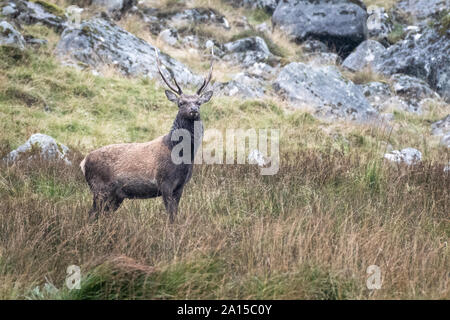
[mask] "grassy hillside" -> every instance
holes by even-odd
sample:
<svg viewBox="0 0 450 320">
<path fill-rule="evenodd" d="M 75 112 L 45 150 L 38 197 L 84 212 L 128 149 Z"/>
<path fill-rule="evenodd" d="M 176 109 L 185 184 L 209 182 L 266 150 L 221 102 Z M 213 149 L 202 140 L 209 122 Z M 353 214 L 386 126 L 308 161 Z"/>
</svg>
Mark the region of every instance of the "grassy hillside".
<svg viewBox="0 0 450 320">
<path fill-rule="evenodd" d="M 315 119 L 305 110 L 293 110 L 279 100 L 246 100 L 216 97 L 201 109 L 206 128 L 279 128 L 281 133 L 281 164 L 279 174 L 272 176 L 261 176 L 257 168 L 246 165 L 198 165 L 181 201 L 180 214 L 174 225 L 169 224 L 161 199 L 128 201 L 114 214 L 90 224 L 87 213 L 91 204 L 91 195 L 77 164 L 89 150 L 111 143 L 150 140 L 168 131 L 177 110 L 164 96 L 163 88 L 150 80 L 125 78 L 110 70 L 101 76 L 60 65 L 52 55 L 58 36 L 44 26 L 30 26 L 24 32 L 49 40 L 48 47 L 22 52 L 0 48 L 0 158 L 27 140 L 31 134 L 38 132 L 48 134 L 71 148 L 74 165 L 50 164 L 37 160 L 12 166 L 0 165 L 0 298 L 114 299 L 231 298 L 254 299 L 381 299 L 418 298 L 435 299 L 450 298 L 449 280 L 450 260 L 448 245 L 449 232 L 449 175 L 442 173 L 450 154 L 430 132 L 430 124 L 446 115 L 444 107 L 433 104 L 420 116 L 395 111 L 392 128 L 344 123 L 325 123 Z M 381 160 L 389 142 L 394 148 L 415 147 L 425 155 L 422 164 L 411 168 L 393 166 Z M 373 263 L 381 267 L 383 281 L 381 290 L 369 291 L 366 287 L 366 268 Z M 68 290 L 65 285 L 66 267 L 80 265 L 83 277 L 81 290 Z"/>
</svg>

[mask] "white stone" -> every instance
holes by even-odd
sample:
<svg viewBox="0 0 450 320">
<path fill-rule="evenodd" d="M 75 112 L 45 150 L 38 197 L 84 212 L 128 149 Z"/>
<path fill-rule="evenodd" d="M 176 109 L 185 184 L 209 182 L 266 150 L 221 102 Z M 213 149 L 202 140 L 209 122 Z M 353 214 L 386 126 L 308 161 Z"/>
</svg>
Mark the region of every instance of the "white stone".
<svg viewBox="0 0 450 320">
<path fill-rule="evenodd" d="M 421 152 L 416 149 L 412 148 L 405 148 L 400 151 L 398 150 L 394 150 L 391 152 L 384 155 L 384 158 L 392 162 L 399 163 L 404 163 L 408 165 L 413 165 L 418 163 L 422 161 L 422 156 Z"/>
</svg>

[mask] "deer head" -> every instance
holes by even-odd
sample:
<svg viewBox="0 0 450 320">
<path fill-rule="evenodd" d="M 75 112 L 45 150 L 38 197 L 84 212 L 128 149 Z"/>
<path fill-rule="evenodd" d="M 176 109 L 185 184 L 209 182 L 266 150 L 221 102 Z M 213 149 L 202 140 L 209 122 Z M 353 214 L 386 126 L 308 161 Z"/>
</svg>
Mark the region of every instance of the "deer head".
<svg viewBox="0 0 450 320">
<path fill-rule="evenodd" d="M 209 72 L 208 76 L 204 79 L 202 84 L 195 94 L 192 95 L 184 94 L 182 90 L 178 84 L 175 77 L 173 75 L 172 77 L 175 87 L 166 79 L 162 72 L 160 67 L 161 63 L 158 54 L 158 52 L 155 48 L 157 67 L 162 79 L 166 84 L 170 90 L 165 90 L 166 97 L 171 101 L 177 104 L 179 108 L 179 114 L 184 118 L 192 120 L 197 120 L 200 116 L 200 106 L 210 100 L 213 94 L 212 90 L 204 92 L 212 78 L 213 60 L 214 54 L 212 48 L 211 53 L 211 63 Z"/>
</svg>

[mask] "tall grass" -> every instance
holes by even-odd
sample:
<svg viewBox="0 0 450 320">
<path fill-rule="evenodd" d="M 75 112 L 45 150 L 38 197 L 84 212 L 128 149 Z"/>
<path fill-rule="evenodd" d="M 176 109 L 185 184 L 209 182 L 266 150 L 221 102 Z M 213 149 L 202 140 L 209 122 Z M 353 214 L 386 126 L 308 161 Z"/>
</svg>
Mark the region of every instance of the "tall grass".
<svg viewBox="0 0 450 320">
<path fill-rule="evenodd" d="M 345 156 L 338 152 L 306 151 L 283 155 L 281 170 L 276 176 L 260 176 L 258 169 L 250 166 L 198 165 L 181 203 L 181 212 L 174 225 L 169 224 L 160 199 L 127 201 L 117 212 L 90 224 L 87 213 L 91 202 L 89 191 L 78 168 L 36 160 L 0 169 L 0 192 L 2 203 L 0 210 L 0 298 L 28 298 L 34 287 L 50 283 L 59 289 L 56 298 L 101 299 L 241 298 L 246 299 L 287 299 L 449 298 L 448 280 L 450 263 L 447 242 L 450 231 L 448 221 L 448 175 L 442 175 L 443 165 L 426 163 L 413 168 L 392 167 L 379 161 L 367 164 L 356 155 Z M 373 263 L 381 267 L 383 278 L 382 289 L 373 293 L 365 288 L 366 268 Z M 65 286 L 66 268 L 71 264 L 80 265 L 83 277 L 80 290 L 69 291 Z M 82 158 L 75 152 L 74 162 Z"/>
</svg>

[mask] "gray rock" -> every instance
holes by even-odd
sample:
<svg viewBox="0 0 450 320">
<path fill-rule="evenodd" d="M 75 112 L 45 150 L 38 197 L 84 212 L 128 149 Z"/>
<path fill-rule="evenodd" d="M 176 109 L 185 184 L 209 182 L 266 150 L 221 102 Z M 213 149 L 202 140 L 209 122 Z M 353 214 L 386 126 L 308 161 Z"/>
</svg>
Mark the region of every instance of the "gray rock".
<svg viewBox="0 0 450 320">
<path fill-rule="evenodd" d="M 401 41 L 390 47 L 382 54 L 380 58 L 374 66 L 374 69 L 387 75 L 392 75 L 397 73 L 401 73 L 413 76 L 424 80 L 448 102 L 450 102 L 450 36 L 442 36 L 435 30 L 430 28 L 426 28 L 420 33 L 410 33 L 403 42 Z"/>
<path fill-rule="evenodd" d="M 24 38 L 12 25 L 5 21 L 1 21 L 0 24 L 0 46 L 5 46 L 19 48 L 17 49 L 24 50 L 25 48 L 25 42 Z"/>
<path fill-rule="evenodd" d="M 256 149 L 252 149 L 254 150 L 251 150 L 247 158 L 249 164 L 256 164 L 261 167 L 262 167 L 269 164 L 270 160 L 265 157 L 263 153 Z"/>
<path fill-rule="evenodd" d="M 39 39 L 31 37 L 25 37 L 25 40 L 27 44 L 35 48 L 39 48 L 48 44 L 48 41 L 44 39 Z"/>
<path fill-rule="evenodd" d="M 450 114 L 444 118 L 438 121 L 433 123 L 431 126 L 432 134 L 438 136 L 442 136 L 448 133 L 450 133 Z"/>
<path fill-rule="evenodd" d="M 359 86 L 363 93 L 366 98 L 371 104 L 374 107 L 378 110 L 381 111 L 380 105 L 392 96 L 389 84 L 385 83 L 377 82 L 370 82 Z"/>
<path fill-rule="evenodd" d="M 297 41 L 301 42 L 309 38 L 317 39 L 324 42 L 331 48 L 335 48 L 341 56 L 345 57 L 363 41 L 367 38 L 367 28 L 366 23 L 367 15 L 365 7 L 361 1 L 355 0 L 286 0 L 279 3 L 273 15 L 272 19 L 273 23 L 289 34 Z"/>
<path fill-rule="evenodd" d="M 37 147 L 41 158 L 48 160 L 61 160 L 70 165 L 71 163 L 67 158 L 69 150 L 70 149 L 66 146 L 57 142 L 54 138 L 44 134 L 37 133 L 32 135 L 26 142 L 26 143 L 20 146 L 15 150 L 12 151 L 3 159 L 8 163 L 14 162 L 20 160 L 22 155 L 34 151 Z M 33 158 L 31 155 L 28 159 Z"/>
<path fill-rule="evenodd" d="M 398 150 L 394 150 L 391 152 L 384 155 L 384 158 L 392 162 L 399 163 L 399 164 L 403 163 L 407 165 L 414 165 L 420 163 L 422 159 L 422 155 L 421 152 L 416 149 L 412 148 L 405 148 L 400 151 Z"/>
<path fill-rule="evenodd" d="M 308 61 L 309 64 L 322 65 L 336 65 L 341 63 L 341 59 L 337 54 L 326 52 L 320 52 L 316 53 L 311 53 L 305 54 L 304 58 Z"/>
<path fill-rule="evenodd" d="M 141 8 L 139 14 L 144 22 L 148 23 L 151 34 L 158 35 L 163 30 L 169 28 L 177 29 L 182 36 L 191 35 L 192 27 L 196 25 L 213 25 L 225 29 L 230 29 L 229 23 L 225 16 L 213 9 L 209 8 L 199 8 L 179 9 L 167 10 L 152 8 Z"/>
<path fill-rule="evenodd" d="M 272 13 L 274 12 L 280 0 L 225 0 L 225 2 L 230 2 L 233 6 L 238 7 L 244 7 L 254 9 L 262 9 L 271 14 Z"/>
<path fill-rule="evenodd" d="M 181 41 L 183 44 L 185 46 L 197 49 L 200 48 L 200 40 L 197 36 L 193 35 L 189 35 L 182 38 Z M 214 43 L 211 44 L 214 45 Z"/>
<path fill-rule="evenodd" d="M 217 11 L 213 9 L 209 8 L 190 8 L 173 14 L 168 16 L 170 21 L 168 22 L 175 26 L 181 23 L 208 24 L 212 24 L 228 29 L 230 28 L 229 24 L 225 16 L 221 14 Z"/>
<path fill-rule="evenodd" d="M 334 66 L 313 67 L 302 63 L 298 63 L 294 62 L 289 64 L 282 69 L 273 85 L 276 92 L 289 100 L 294 107 L 305 105 L 315 108 L 316 116 L 327 119 L 343 119 L 361 121 L 372 119 L 377 117 L 378 113 L 368 102 L 360 88 L 350 81 L 343 78 L 338 69 Z"/>
<path fill-rule="evenodd" d="M 5 8 L 7 7 L 6 12 L 8 17 L 13 20 L 21 24 L 32 24 L 41 23 L 47 26 L 52 28 L 58 32 L 61 32 L 67 25 L 65 16 L 59 16 L 52 13 L 42 6 L 40 4 L 29 1 L 17 0 L 11 0 L 7 2 Z"/>
<path fill-rule="evenodd" d="M 95 18 L 81 24 L 80 28 L 66 29 L 63 33 L 56 49 L 57 57 L 65 64 L 76 66 L 80 64 L 88 65 L 95 69 L 107 65 L 116 67 L 124 74 L 132 76 L 147 76 L 151 78 L 160 78 L 157 69 L 155 57 L 155 47 L 121 28 L 108 19 L 102 18 Z M 178 83 L 185 85 L 191 85 L 196 86 L 201 84 L 202 77 L 195 75 L 184 65 L 164 53 L 160 53 L 160 58 L 163 65 L 168 68 L 170 72 L 176 76 Z"/>
<path fill-rule="evenodd" d="M 260 32 L 267 33 L 268 33 L 272 32 L 272 28 L 268 23 L 264 22 L 263 23 L 256 25 L 255 29 Z"/>
<path fill-rule="evenodd" d="M 328 47 L 322 42 L 317 40 L 311 39 L 307 39 L 309 40 L 304 41 L 302 45 L 303 51 L 306 53 L 320 53 L 325 52 L 323 53 L 329 52 Z"/>
<path fill-rule="evenodd" d="M 384 7 L 373 6 L 369 6 L 367 9 L 368 16 L 367 21 L 368 36 L 371 38 L 376 40 L 384 44 L 388 44 L 387 39 L 389 34 L 393 29 L 393 25 L 392 21 L 389 16 L 385 11 Z"/>
<path fill-rule="evenodd" d="M 346 58 L 342 64 L 342 66 L 352 71 L 359 71 L 367 67 L 371 67 L 376 64 L 380 63 L 381 56 L 386 50 L 384 46 L 378 42 L 373 40 L 367 40 L 363 42 Z"/>
<path fill-rule="evenodd" d="M 178 41 L 178 35 L 175 29 L 163 29 L 165 30 L 161 31 L 158 37 L 164 42 L 172 46 L 176 45 Z"/>
<path fill-rule="evenodd" d="M 258 62 L 264 62 L 268 60 L 272 55 L 269 50 L 267 45 L 263 39 L 259 37 L 248 37 L 224 44 L 223 47 L 226 55 L 222 58 L 227 61 L 232 61 L 240 64 L 246 67 L 250 66 Z"/>
<path fill-rule="evenodd" d="M 431 125 L 432 134 L 436 136 L 442 136 L 441 140 L 440 141 L 441 145 L 445 146 L 450 149 L 450 114 L 445 117 L 445 118 L 440 120 L 436 122 Z"/>
<path fill-rule="evenodd" d="M 395 6 L 400 9 L 408 15 L 412 16 L 418 20 L 424 20 L 432 18 L 435 18 L 438 14 L 444 10 L 449 9 L 450 5 L 450 0 L 400 0 Z"/>
<path fill-rule="evenodd" d="M 450 148 L 450 132 L 448 132 L 444 135 L 443 135 L 440 141 L 440 144 L 448 148 Z"/>
<path fill-rule="evenodd" d="M 2 9 L 1 14 L 5 16 L 14 16 L 18 14 L 18 10 L 15 4 L 16 3 L 7 3 Z"/>
<path fill-rule="evenodd" d="M 275 68 L 265 63 L 260 62 L 254 64 L 246 69 L 246 72 L 250 75 L 254 77 L 262 79 L 267 80 L 273 79 L 277 72 L 277 68 Z"/>
<path fill-rule="evenodd" d="M 100 7 L 104 9 L 115 19 L 120 19 L 125 13 L 131 9 L 137 4 L 137 0 L 92 0 L 92 5 Z"/>
<path fill-rule="evenodd" d="M 218 95 L 231 96 L 237 96 L 245 98 L 259 98 L 263 97 L 266 91 L 264 84 L 262 80 L 252 76 L 247 73 L 238 73 L 231 81 L 223 83 L 217 83 L 213 86 L 214 90 Z"/>
<path fill-rule="evenodd" d="M 393 84 L 393 89 L 395 94 L 403 98 L 403 100 L 407 102 L 409 106 L 407 111 L 414 112 L 421 112 L 420 103 L 423 99 L 430 98 L 439 98 L 439 95 L 430 88 L 426 82 L 418 78 L 402 74 L 395 74 L 391 77 Z"/>
<path fill-rule="evenodd" d="M 420 113 L 420 111 L 416 106 L 412 106 L 408 103 L 402 98 L 398 96 L 392 96 L 377 106 L 376 105 L 376 109 L 380 111 L 393 110 L 399 110 L 403 111 Z"/>
</svg>

